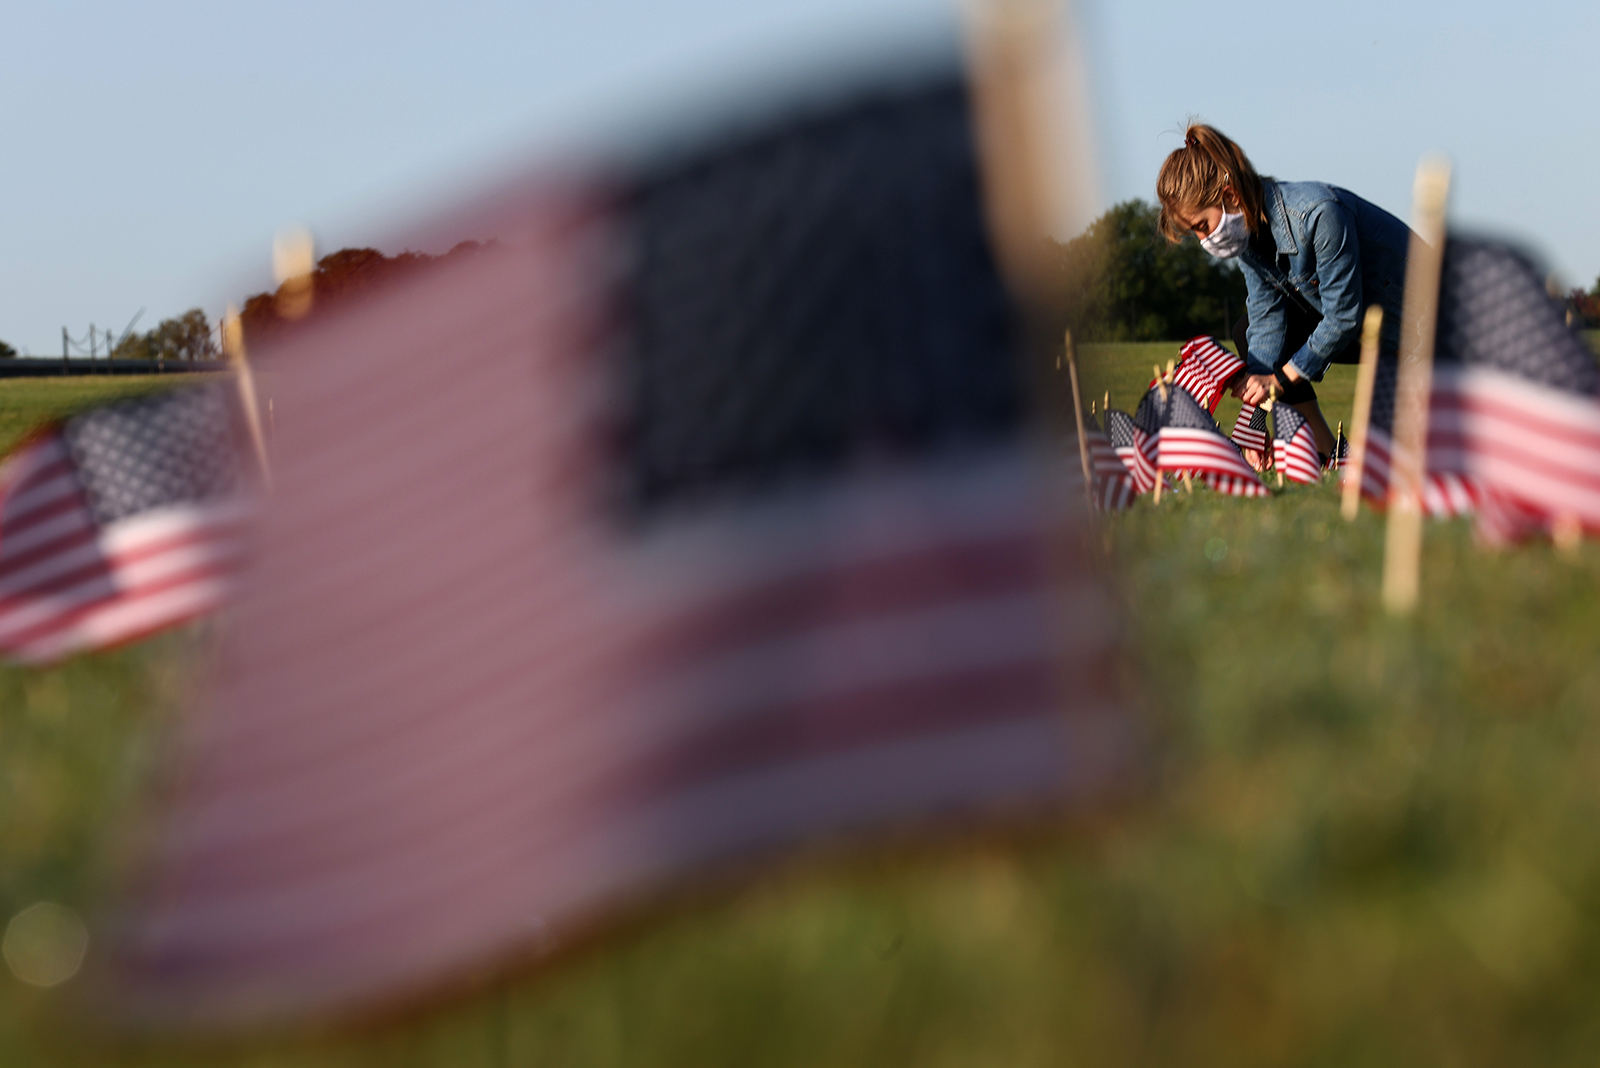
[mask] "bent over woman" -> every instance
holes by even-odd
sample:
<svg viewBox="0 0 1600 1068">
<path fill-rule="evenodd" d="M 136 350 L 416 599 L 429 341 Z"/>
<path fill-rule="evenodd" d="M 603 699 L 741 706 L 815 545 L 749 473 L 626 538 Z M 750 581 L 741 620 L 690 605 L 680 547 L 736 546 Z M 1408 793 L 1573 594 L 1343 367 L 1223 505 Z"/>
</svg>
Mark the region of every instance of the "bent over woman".
<svg viewBox="0 0 1600 1068">
<path fill-rule="evenodd" d="M 1321 380 L 1329 363 L 1358 363 L 1362 319 L 1367 306 L 1378 303 L 1385 312 L 1379 351 L 1391 357 L 1397 353 L 1406 258 L 1411 232 L 1398 218 L 1343 188 L 1316 182 L 1284 182 L 1258 175 L 1242 148 L 1211 126 L 1192 123 L 1186 130 L 1185 145 L 1169 154 L 1158 175 L 1159 225 L 1164 237 L 1175 243 L 1192 233 L 1208 253 L 1217 258 L 1237 258 L 1247 285 L 1246 315 L 1233 328 L 1233 339 L 1247 367 L 1231 386 L 1236 397 L 1259 404 L 1276 382 L 1280 397 L 1308 419 L 1320 451 L 1331 452 L 1335 439 L 1319 409 L 1311 382 Z M 1248 457 L 1260 469 L 1262 456 Z"/>
</svg>

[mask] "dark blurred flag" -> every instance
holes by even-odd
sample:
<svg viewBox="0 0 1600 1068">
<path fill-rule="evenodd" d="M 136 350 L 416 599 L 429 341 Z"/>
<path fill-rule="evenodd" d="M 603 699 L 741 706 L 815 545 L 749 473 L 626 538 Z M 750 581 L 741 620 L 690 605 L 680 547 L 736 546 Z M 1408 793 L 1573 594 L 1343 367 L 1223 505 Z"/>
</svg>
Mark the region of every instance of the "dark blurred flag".
<svg viewBox="0 0 1600 1068">
<path fill-rule="evenodd" d="M 1232 442 L 1224 436 L 1208 412 L 1182 386 L 1168 385 L 1164 398 L 1160 389 L 1149 390 L 1132 418 L 1135 426 L 1156 443 L 1156 468 L 1174 473 L 1193 472 L 1206 485 L 1219 492 L 1236 496 L 1268 496 L 1269 492 Z"/>
<path fill-rule="evenodd" d="M 1600 532 L 1600 370 L 1594 355 L 1565 323 L 1560 303 L 1548 294 L 1542 273 L 1523 254 L 1498 243 L 1452 236 L 1443 258 L 1428 440 L 1428 468 L 1455 475 L 1480 493 L 1480 529 L 1492 540 L 1553 531 L 1559 524 Z"/>
<path fill-rule="evenodd" d="M 1042 812 L 1116 786 L 1128 771 L 1136 733 L 1112 702 L 1113 627 L 1081 537 L 1082 506 L 1054 458 L 1034 448 L 1014 319 L 984 228 L 965 87 L 954 78 L 860 96 L 690 151 L 626 179 L 526 188 L 454 217 L 448 238 L 496 239 L 496 247 L 332 315 L 260 357 L 276 398 L 275 493 L 227 629 L 227 645 L 143 894 L 120 932 L 116 965 L 133 1012 L 159 1021 L 258 1022 L 418 995 L 485 968 L 527 959 L 660 893 L 798 842 L 890 827 L 946 829 Z"/>
<path fill-rule="evenodd" d="M 1251 449 L 1263 452 L 1267 450 L 1268 440 L 1266 411 L 1247 402 L 1242 402 L 1230 439 L 1242 449 Z"/>
<path fill-rule="evenodd" d="M 230 388 L 217 383 L 108 405 L 69 418 L 18 450 L 0 466 L 0 651 L 19 660 L 39 662 L 126 642 L 208 612 L 220 603 L 242 558 L 249 507 L 247 483 L 240 465 L 240 426 Z"/>
<path fill-rule="evenodd" d="M 1274 425 L 1273 458 L 1274 467 L 1288 479 L 1302 483 L 1315 483 L 1321 480 L 1321 456 L 1316 447 L 1314 437 L 1306 419 L 1291 406 L 1281 401 L 1273 404 L 1273 421 Z"/>
</svg>

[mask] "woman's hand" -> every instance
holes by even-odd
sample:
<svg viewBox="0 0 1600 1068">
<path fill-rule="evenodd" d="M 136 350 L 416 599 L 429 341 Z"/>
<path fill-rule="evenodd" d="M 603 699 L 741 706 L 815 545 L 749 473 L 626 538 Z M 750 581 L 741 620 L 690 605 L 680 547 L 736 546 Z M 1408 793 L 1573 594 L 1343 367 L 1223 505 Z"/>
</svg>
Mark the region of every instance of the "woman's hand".
<svg viewBox="0 0 1600 1068">
<path fill-rule="evenodd" d="M 1267 375 L 1249 375 L 1244 377 L 1234 389 L 1235 396 L 1247 403 L 1258 406 L 1267 399 L 1276 383 L 1274 375 Z"/>
</svg>

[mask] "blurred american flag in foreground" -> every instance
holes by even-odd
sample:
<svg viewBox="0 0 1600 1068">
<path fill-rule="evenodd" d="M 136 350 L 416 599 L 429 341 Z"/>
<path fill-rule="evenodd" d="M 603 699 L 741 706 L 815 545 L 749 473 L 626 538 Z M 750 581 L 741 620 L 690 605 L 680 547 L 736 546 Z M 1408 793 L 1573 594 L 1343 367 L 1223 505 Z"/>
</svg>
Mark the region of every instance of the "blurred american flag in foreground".
<svg viewBox="0 0 1600 1068">
<path fill-rule="evenodd" d="M 1111 787 L 1128 772 L 1136 732 L 1112 702 L 1113 618 L 1081 543 L 1082 494 L 1049 449 L 1034 450 L 1012 303 L 1001 285 L 983 222 L 966 88 L 948 75 L 856 96 L 686 151 L 621 180 L 531 184 L 457 214 L 445 228 L 499 245 L 309 326 L 260 358 L 275 383 L 274 495 L 227 629 L 226 644 L 141 892 L 125 914 L 112 967 L 123 1011 L 156 1023 L 252 1024 L 418 996 L 478 970 L 527 959 L 624 907 L 789 844 L 874 828 L 964 825 L 1047 810 Z"/>
<path fill-rule="evenodd" d="M 1521 252 L 1494 242 L 1452 235 L 1444 250 L 1428 427 L 1423 509 L 1432 516 L 1479 515 L 1479 531 L 1488 541 L 1501 541 L 1567 525 L 1575 531 L 1600 529 L 1600 368 L 1581 340 L 1564 324 L 1558 304 L 1547 294 L 1542 274 Z M 1388 500 L 1396 374 L 1394 361 L 1384 361 L 1377 369 L 1361 484 L 1362 493 L 1382 506 Z"/>
<path fill-rule="evenodd" d="M 229 386 L 213 384 L 103 406 L 66 419 L 11 455 L 0 468 L 0 652 L 22 661 L 41 662 L 125 642 L 207 613 L 220 605 L 242 561 L 251 495 L 240 452 L 242 427 Z"/>
</svg>

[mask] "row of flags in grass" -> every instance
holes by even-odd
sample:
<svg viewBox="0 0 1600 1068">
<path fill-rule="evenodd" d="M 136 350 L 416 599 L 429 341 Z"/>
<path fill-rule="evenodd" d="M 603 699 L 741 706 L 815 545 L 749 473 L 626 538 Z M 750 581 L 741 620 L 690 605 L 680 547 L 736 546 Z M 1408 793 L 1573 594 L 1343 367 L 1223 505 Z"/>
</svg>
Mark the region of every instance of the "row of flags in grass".
<svg viewBox="0 0 1600 1068">
<path fill-rule="evenodd" d="M 1103 511 L 1128 507 L 1138 496 L 1168 485 L 1169 478 L 1180 478 L 1230 496 L 1261 497 L 1271 492 L 1244 456 L 1242 449 L 1268 450 L 1272 466 L 1292 482 L 1315 483 L 1321 479 L 1324 467 L 1339 466 L 1340 450 L 1331 460 L 1320 456 L 1307 420 L 1287 405 L 1276 405 L 1276 419 L 1269 431 L 1266 408 L 1243 404 L 1232 435 L 1224 435 L 1212 415 L 1230 381 L 1245 368 L 1242 360 L 1210 337 L 1197 337 L 1182 345 L 1177 362 L 1164 374 L 1159 371 L 1133 414 L 1107 407 L 1096 422 L 1092 414 L 1087 430 L 1094 481 L 1094 501 Z"/>
<path fill-rule="evenodd" d="M 1452 236 L 1443 256 L 1421 504 L 1425 513 L 1440 518 L 1475 516 L 1481 536 L 1491 542 L 1600 530 L 1600 367 L 1593 352 L 1564 322 L 1559 304 L 1548 295 L 1542 274 L 1527 256 L 1500 243 Z M 1224 384 L 1243 364 L 1210 338 L 1187 342 L 1175 369 L 1153 382 L 1133 417 L 1109 410 L 1089 436 L 1104 435 L 1112 448 L 1094 450 L 1098 504 L 1116 508 L 1155 488 L 1160 472 L 1188 472 L 1210 487 L 1247 496 L 1266 492 L 1253 471 L 1243 474 L 1235 461 L 1238 450 L 1270 451 L 1271 466 L 1289 482 L 1316 483 L 1330 469 L 1353 475 L 1349 442 L 1340 434 L 1333 456 L 1320 455 L 1306 419 L 1292 407 L 1243 405 L 1227 439 L 1209 419 Z M 1390 358 L 1377 363 L 1359 475 L 1361 495 L 1382 509 L 1388 502 L 1398 364 Z M 1121 469 L 1109 462 L 1108 451 L 1122 461 Z"/>
</svg>

